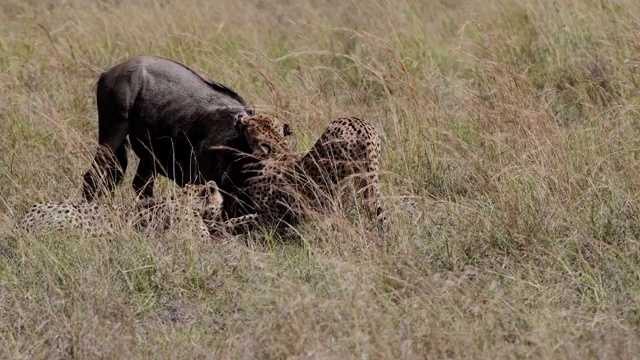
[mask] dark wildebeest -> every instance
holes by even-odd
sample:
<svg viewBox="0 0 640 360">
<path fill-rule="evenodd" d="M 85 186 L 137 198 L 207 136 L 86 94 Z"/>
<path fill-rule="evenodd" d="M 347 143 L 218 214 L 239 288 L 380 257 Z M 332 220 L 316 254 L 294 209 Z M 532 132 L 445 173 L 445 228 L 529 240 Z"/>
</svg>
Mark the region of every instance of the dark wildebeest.
<svg viewBox="0 0 640 360">
<path fill-rule="evenodd" d="M 244 152 L 251 151 L 245 135 L 236 129 L 235 124 L 241 116 L 253 113 L 246 106 L 244 100 L 234 91 L 218 83 L 204 78 L 187 66 L 165 58 L 150 56 L 138 56 L 121 63 L 101 74 L 96 91 L 99 122 L 99 147 L 90 170 L 84 176 L 83 192 L 85 198 L 90 201 L 100 195 L 102 186 L 111 192 L 122 180 L 127 166 L 127 148 L 129 143 L 140 160 L 132 185 L 139 196 L 152 197 L 155 174 L 159 173 L 172 179 L 180 186 L 189 183 L 202 183 L 206 180 L 215 180 L 224 194 L 231 193 L 243 183 L 242 164 L 248 161 L 235 151 L 211 148 L 220 145 Z M 282 129 L 286 136 L 291 133 L 289 126 L 285 124 Z"/>
</svg>

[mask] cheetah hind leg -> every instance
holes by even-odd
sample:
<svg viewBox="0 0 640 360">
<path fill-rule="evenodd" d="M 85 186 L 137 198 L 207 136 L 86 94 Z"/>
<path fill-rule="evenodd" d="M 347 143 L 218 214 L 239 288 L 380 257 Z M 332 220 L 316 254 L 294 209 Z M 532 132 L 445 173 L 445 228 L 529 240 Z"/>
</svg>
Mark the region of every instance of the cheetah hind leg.
<svg viewBox="0 0 640 360">
<path fill-rule="evenodd" d="M 389 226 L 387 218 L 383 210 L 381 200 L 381 193 L 378 174 L 376 170 L 356 177 L 354 181 L 356 185 L 356 192 L 362 194 L 363 202 L 370 218 L 376 220 L 379 231 L 387 231 Z"/>
<path fill-rule="evenodd" d="M 208 225 L 200 218 L 199 220 L 198 227 L 199 231 L 198 234 L 200 241 L 204 242 L 204 243 L 208 242 L 211 238 L 212 234 Z"/>
</svg>

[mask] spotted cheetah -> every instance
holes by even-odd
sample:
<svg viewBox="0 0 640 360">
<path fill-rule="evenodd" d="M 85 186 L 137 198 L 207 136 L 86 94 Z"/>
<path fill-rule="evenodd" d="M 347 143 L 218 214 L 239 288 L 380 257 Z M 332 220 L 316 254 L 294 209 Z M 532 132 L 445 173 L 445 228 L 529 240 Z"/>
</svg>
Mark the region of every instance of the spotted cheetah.
<svg viewBox="0 0 640 360">
<path fill-rule="evenodd" d="M 202 185 L 193 185 L 189 184 L 182 188 L 171 198 L 164 200 L 151 198 L 140 200 L 133 205 L 111 207 L 107 205 L 91 203 L 42 203 L 34 205 L 26 212 L 19 222 L 21 227 L 31 232 L 40 233 L 65 229 L 80 229 L 85 236 L 94 237 L 117 234 L 119 230 L 129 227 L 142 232 L 164 231 L 174 227 L 178 223 L 184 221 L 188 228 L 197 230 L 197 236 L 202 240 L 208 240 L 210 236 L 210 229 L 214 228 L 222 210 L 222 197 L 215 182 L 210 181 Z"/>
<path fill-rule="evenodd" d="M 245 115 L 237 118 L 236 123 L 236 130 L 240 133 L 244 135 L 245 124 L 250 123 L 255 133 L 264 135 L 270 134 L 269 141 L 260 143 L 259 138 L 255 137 L 253 138 L 244 136 L 249 144 L 249 154 L 236 149 L 232 149 L 222 145 L 211 147 L 215 149 L 223 148 L 229 150 L 238 152 L 242 159 L 242 164 L 238 167 L 244 171 L 245 166 L 250 166 L 258 162 L 272 153 L 288 153 L 291 146 L 291 128 L 276 118 L 266 115 Z M 231 192 L 223 192 L 224 200 L 224 205 L 222 219 L 222 225 L 228 230 L 234 232 L 237 225 L 244 225 L 257 215 L 251 213 L 251 208 L 247 205 L 252 202 L 242 190 L 247 180 L 247 174 L 245 173 L 237 178 L 244 178 L 243 182 L 231 185 L 235 189 Z"/>
<path fill-rule="evenodd" d="M 337 119 L 330 124 L 320 138 L 306 155 L 300 158 L 289 151 L 286 140 L 276 132 L 257 124 L 248 116 L 239 121 L 252 147 L 253 155 L 262 159 L 259 163 L 248 165 L 245 170 L 251 175 L 244 189 L 246 195 L 252 202 L 250 211 L 256 213 L 259 221 L 277 225 L 282 222 L 292 224 L 296 223 L 309 207 L 316 208 L 322 206 L 335 197 L 338 184 L 349 177 L 353 177 L 358 188 L 358 192 L 362 192 L 371 216 L 377 219 L 379 226 L 383 227 L 386 223 L 381 204 L 381 197 L 378 173 L 381 149 L 381 139 L 376 129 L 367 121 L 354 117 Z"/>
</svg>

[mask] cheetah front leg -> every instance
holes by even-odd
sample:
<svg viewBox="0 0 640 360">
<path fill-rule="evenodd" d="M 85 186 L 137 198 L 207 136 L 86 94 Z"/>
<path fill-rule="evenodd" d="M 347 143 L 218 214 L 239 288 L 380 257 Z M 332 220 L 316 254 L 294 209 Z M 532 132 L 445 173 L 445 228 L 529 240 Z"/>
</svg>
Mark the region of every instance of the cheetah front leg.
<svg viewBox="0 0 640 360">
<path fill-rule="evenodd" d="M 259 218 L 257 214 L 249 214 L 229 219 L 221 223 L 217 221 L 204 221 L 205 226 L 210 237 L 214 236 L 214 234 L 218 234 L 222 231 L 230 233 L 236 233 L 244 229 L 249 228 L 258 224 L 258 220 Z"/>
<path fill-rule="evenodd" d="M 257 225 L 259 222 L 259 216 L 256 214 L 250 214 L 244 215 L 226 220 L 223 225 L 226 231 L 233 233 L 238 231 L 243 228 L 251 227 Z"/>
<path fill-rule="evenodd" d="M 375 219 L 380 220 L 380 216 L 382 215 L 382 210 L 379 186 L 368 176 L 362 175 L 354 179 L 356 186 L 356 191 L 359 195 L 367 213 L 372 220 Z"/>
<path fill-rule="evenodd" d="M 205 221 L 200 218 L 199 221 L 200 219 L 198 226 L 198 236 L 200 240 L 200 241 L 207 242 L 211 240 L 212 234 L 212 233 L 209 228 L 205 222 Z"/>
</svg>

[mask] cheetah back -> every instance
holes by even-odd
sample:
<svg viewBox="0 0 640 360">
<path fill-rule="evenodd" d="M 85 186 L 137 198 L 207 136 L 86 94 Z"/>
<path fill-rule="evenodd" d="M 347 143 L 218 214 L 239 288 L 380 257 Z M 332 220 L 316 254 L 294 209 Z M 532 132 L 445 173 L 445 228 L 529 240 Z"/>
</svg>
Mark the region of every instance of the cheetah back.
<svg viewBox="0 0 640 360">
<path fill-rule="evenodd" d="M 19 225 L 28 231 L 37 233 L 52 232 L 68 229 L 80 229 L 85 236 L 96 237 L 115 234 L 117 230 L 121 230 L 121 225 L 128 223 L 138 231 L 150 232 L 154 230 L 165 230 L 174 226 L 177 221 L 184 219 L 191 228 L 198 230 L 198 237 L 209 239 L 209 223 L 217 221 L 220 215 L 222 204 L 222 198 L 215 183 L 211 181 L 202 185 L 189 185 L 182 189 L 174 198 L 163 201 L 156 199 L 147 199 L 132 206 L 116 207 L 112 209 L 105 205 L 93 203 L 42 203 L 33 205 L 23 216 L 19 221 Z"/>
<path fill-rule="evenodd" d="M 59 231 L 65 229 L 78 229 L 82 231 L 84 235 L 91 236 L 114 235 L 114 226 L 110 220 L 110 216 L 107 208 L 101 205 L 84 203 L 56 203 L 48 202 L 33 205 L 23 216 L 19 222 L 20 226 L 28 231 L 38 233 Z"/>
</svg>

